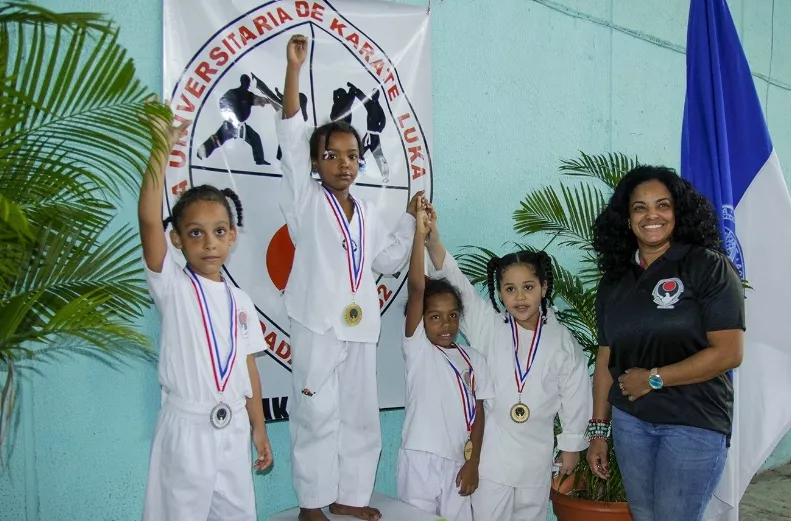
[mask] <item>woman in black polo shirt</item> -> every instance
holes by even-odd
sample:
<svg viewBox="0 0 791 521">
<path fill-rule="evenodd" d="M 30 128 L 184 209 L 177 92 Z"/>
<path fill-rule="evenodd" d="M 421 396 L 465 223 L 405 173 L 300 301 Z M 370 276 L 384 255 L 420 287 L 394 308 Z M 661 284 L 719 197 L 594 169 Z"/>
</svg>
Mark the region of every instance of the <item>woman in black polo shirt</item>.
<svg viewBox="0 0 791 521">
<path fill-rule="evenodd" d="M 732 423 L 733 391 L 729 370 L 739 366 L 743 357 L 744 299 L 740 277 L 720 247 L 718 225 L 713 206 L 687 182 L 665 167 L 640 166 L 629 172 L 617 186 L 608 204 L 594 224 L 594 244 L 603 278 L 598 289 L 596 307 L 600 348 L 594 374 L 594 415 L 588 430 L 591 443 L 587 458 L 597 476 L 607 479 L 607 441 L 611 415 L 614 447 L 634 521 L 699 521 L 722 473 L 726 456 L 726 442 Z"/>
</svg>

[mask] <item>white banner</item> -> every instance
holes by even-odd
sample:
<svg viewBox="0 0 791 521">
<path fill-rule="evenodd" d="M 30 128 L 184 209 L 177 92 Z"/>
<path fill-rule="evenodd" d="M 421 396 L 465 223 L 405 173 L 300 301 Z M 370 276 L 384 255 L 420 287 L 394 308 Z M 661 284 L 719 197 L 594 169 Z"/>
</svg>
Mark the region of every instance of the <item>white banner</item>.
<svg viewBox="0 0 791 521">
<path fill-rule="evenodd" d="M 235 190 L 243 204 L 243 226 L 224 270 L 228 279 L 252 296 L 270 350 L 257 360 L 264 391 L 266 419 L 284 419 L 291 388 L 289 326 L 282 296 L 291 266 L 293 248 L 277 201 L 280 184 L 279 149 L 274 130 L 274 112 L 281 104 L 286 61 L 286 43 L 293 34 L 304 34 L 312 40 L 300 81 L 303 116 L 315 127 L 332 119 L 347 118 L 364 138 L 366 170 L 359 175 L 352 194 L 375 202 L 389 224 L 394 226 L 411 196 L 420 189 L 432 196 L 432 141 L 429 18 L 426 8 L 371 0 L 303 1 L 276 1 L 263 4 L 255 0 L 164 0 L 164 93 L 171 101 L 176 119 L 194 121 L 188 134 L 173 151 L 166 176 L 167 212 L 182 191 L 194 185 L 209 184 Z M 383 323 L 378 352 L 379 407 L 383 408 L 404 406 L 404 376 L 400 342 L 403 333 L 406 269 L 396 275 L 377 278 Z"/>
</svg>

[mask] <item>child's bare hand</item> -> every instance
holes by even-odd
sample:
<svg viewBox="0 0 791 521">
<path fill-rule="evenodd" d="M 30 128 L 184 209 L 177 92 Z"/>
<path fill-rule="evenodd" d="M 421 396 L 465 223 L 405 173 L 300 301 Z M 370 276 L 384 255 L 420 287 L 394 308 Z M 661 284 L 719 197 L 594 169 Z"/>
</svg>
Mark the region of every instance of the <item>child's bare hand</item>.
<svg viewBox="0 0 791 521">
<path fill-rule="evenodd" d="M 423 207 L 417 210 L 416 221 L 416 234 L 420 239 L 425 240 L 428 235 L 430 231 L 429 224 L 430 226 L 430 220 L 426 211 Z"/>
<path fill-rule="evenodd" d="M 425 191 L 421 190 L 414 194 L 414 196 L 410 200 L 407 206 L 407 212 L 415 218 L 417 214 L 418 208 L 424 206 L 424 198 L 423 198 Z"/>
<path fill-rule="evenodd" d="M 561 451 L 557 458 L 560 464 L 559 475 L 564 476 L 573 474 L 580 460 L 580 452 L 569 452 Z"/>
<path fill-rule="evenodd" d="M 169 102 L 167 99 L 163 105 L 159 103 L 155 96 L 147 100 L 143 110 L 138 115 L 138 119 L 142 122 L 148 125 L 153 136 L 158 136 L 164 138 L 168 153 L 186 133 L 192 122 L 188 121 L 175 126 L 173 124 L 173 114 L 169 107 Z"/>
<path fill-rule="evenodd" d="M 256 448 L 257 456 L 253 468 L 257 471 L 262 471 L 269 467 L 273 461 L 273 457 L 270 444 L 267 433 L 265 429 L 254 429 L 252 434 L 254 445 Z"/>
<path fill-rule="evenodd" d="M 305 60 L 307 55 L 308 39 L 305 35 L 293 35 L 289 41 L 287 48 L 287 61 L 289 65 L 294 65 L 298 67 L 301 67 Z"/>
<path fill-rule="evenodd" d="M 478 471 L 478 464 L 471 461 L 466 461 L 457 475 L 455 482 L 461 496 L 468 496 L 475 492 L 478 487 L 479 478 Z"/>
</svg>

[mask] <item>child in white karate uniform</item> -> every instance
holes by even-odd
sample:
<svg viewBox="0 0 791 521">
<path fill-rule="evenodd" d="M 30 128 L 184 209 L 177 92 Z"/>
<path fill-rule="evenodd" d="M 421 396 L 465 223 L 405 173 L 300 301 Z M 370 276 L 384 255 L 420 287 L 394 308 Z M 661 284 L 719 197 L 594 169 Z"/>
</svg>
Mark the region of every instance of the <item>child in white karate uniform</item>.
<svg viewBox="0 0 791 521">
<path fill-rule="evenodd" d="M 171 240 L 184 256 L 187 265 L 182 268 L 170 252 L 163 227 L 162 215 L 166 153 L 152 153 L 149 165 L 150 176 L 141 187 L 138 212 L 146 276 L 150 292 L 162 318 L 161 341 L 158 372 L 162 391 L 162 404 L 155 427 L 143 516 L 143 521 L 256 521 L 256 514 L 251 467 L 261 471 L 272 463 L 272 455 L 265 424 L 260 381 L 253 355 L 267 348 L 254 305 L 247 294 L 227 282 L 221 275 L 221 269 L 237 236 L 237 226 L 241 226 L 242 210 L 239 198 L 233 191 L 206 185 L 194 187 L 182 194 L 172 210 Z M 168 136 L 170 149 L 184 129 L 171 128 L 168 120 L 151 116 L 152 130 Z M 251 432 L 257 455 L 254 464 L 251 453 Z M 235 221 L 228 199 L 232 200 L 236 209 Z"/>
<path fill-rule="evenodd" d="M 553 311 L 547 307 L 552 295 L 552 265 L 550 257 L 544 252 L 522 251 L 491 259 L 487 269 L 490 303 L 483 299 L 459 269 L 452 255 L 448 254 L 440 240 L 434 217 L 427 245 L 431 260 L 430 271 L 432 277 L 444 278 L 460 289 L 465 309 L 460 325 L 462 332 L 484 355 L 493 380 L 494 398 L 485 402 L 486 420 L 479 470 L 481 483 L 471 499 L 475 519 L 481 521 L 545 521 L 547 514 L 550 486 L 552 476 L 555 416 L 559 413 L 564 432 L 557 438 L 562 474 L 571 474 L 579 460 L 579 452 L 588 447 L 584 434 L 592 411 L 591 384 L 584 353 L 570 332 L 559 323 Z M 507 313 L 501 314 L 494 295 L 498 296 Z"/>
<path fill-rule="evenodd" d="M 424 510 L 457 521 L 472 521 L 471 495 L 478 486 L 478 468 L 484 432 L 484 415 L 483 400 L 494 397 L 487 367 L 482 355 L 470 347 L 464 347 L 455 343 L 462 311 L 461 297 L 453 286 L 445 280 L 427 280 L 424 274 L 425 241 L 429 231 L 429 214 L 420 202 L 409 270 L 405 333 L 402 345 L 405 361 L 407 397 L 401 447 L 398 458 L 397 485 L 399 499 Z"/>
<path fill-rule="evenodd" d="M 374 272 L 390 274 L 404 266 L 412 242 L 418 193 L 410 202 L 410 207 L 391 234 L 374 205 L 349 195 L 360 168 L 362 144 L 354 128 L 342 121 L 325 124 L 311 133 L 302 116 L 299 101 L 299 72 L 307 54 L 308 38 L 297 34 L 288 42 L 283 112 L 276 115 L 276 131 L 282 151 L 280 204 L 295 248 L 294 262 L 284 294 L 291 330 L 293 396 L 289 413 L 292 445 L 292 468 L 294 487 L 299 501 L 301 521 L 327 520 L 321 509 L 329 505 L 331 513 L 373 520 L 380 518 L 379 510 L 369 507 L 381 445 L 376 378 L 376 345 L 380 332 L 380 308 Z M 321 183 L 312 180 L 311 171 L 318 173 Z"/>
</svg>

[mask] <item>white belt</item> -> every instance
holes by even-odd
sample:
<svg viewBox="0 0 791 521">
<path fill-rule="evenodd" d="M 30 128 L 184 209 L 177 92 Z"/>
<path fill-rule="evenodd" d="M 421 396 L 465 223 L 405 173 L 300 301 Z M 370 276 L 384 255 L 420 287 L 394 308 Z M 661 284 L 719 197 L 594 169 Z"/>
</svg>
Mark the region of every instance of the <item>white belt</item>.
<svg viewBox="0 0 791 521">
<path fill-rule="evenodd" d="M 170 394 L 163 390 L 164 399 L 163 400 L 163 407 L 167 408 L 183 415 L 199 418 L 207 421 L 212 410 L 219 402 L 198 402 L 186 400 L 177 396 Z M 243 398 L 234 402 L 228 403 L 228 405 L 234 413 L 238 412 L 246 407 L 247 400 Z"/>
</svg>

